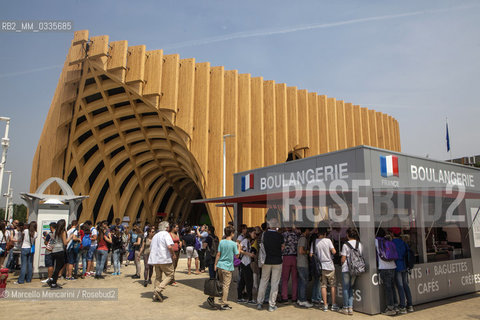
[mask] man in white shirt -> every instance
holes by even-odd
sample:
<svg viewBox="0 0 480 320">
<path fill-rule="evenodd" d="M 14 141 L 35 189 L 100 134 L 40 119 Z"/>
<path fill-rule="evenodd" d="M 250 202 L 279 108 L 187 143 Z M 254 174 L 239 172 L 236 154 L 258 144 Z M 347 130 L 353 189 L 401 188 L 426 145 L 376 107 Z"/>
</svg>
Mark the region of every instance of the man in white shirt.
<svg viewBox="0 0 480 320">
<path fill-rule="evenodd" d="M 323 311 L 328 311 L 327 292 L 327 285 L 330 286 L 332 304 L 331 311 L 338 311 L 338 307 L 336 304 L 336 286 L 335 269 L 332 257 L 332 255 L 336 254 L 336 251 L 331 240 L 326 237 L 327 231 L 326 227 L 322 227 L 318 229 L 318 238 L 315 243 L 315 253 L 319 259 L 322 265 L 321 289 L 322 293 L 322 297 L 324 304 Z"/>
<path fill-rule="evenodd" d="M 154 266 L 156 276 L 154 286 L 153 301 L 157 301 L 162 302 L 164 298 L 162 292 L 172 280 L 174 270 L 173 261 L 176 257 L 173 248 L 174 243 L 168 231 L 169 227 L 169 222 L 163 221 L 159 224 L 158 231 L 152 239 L 150 247 L 150 253 L 148 261 L 148 264 Z M 162 273 L 165 273 L 166 278 L 162 280 Z"/>
</svg>

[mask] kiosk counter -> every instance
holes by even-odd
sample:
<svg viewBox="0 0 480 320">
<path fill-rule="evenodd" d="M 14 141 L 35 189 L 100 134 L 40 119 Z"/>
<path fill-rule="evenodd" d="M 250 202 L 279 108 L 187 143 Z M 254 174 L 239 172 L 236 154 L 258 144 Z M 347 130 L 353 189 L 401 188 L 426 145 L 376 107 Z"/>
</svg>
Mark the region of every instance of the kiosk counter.
<svg viewBox="0 0 480 320">
<path fill-rule="evenodd" d="M 234 174 L 234 195 L 221 198 L 194 200 L 198 203 L 214 203 L 233 208 L 233 219 L 236 227 L 243 222 L 243 208 L 275 208 L 278 215 L 279 227 L 304 227 L 313 228 L 327 224 L 333 229 L 330 235 L 338 252 L 344 242 L 346 228 L 352 227 L 358 230 L 364 250 L 363 254 L 368 267 L 366 272 L 357 278 L 354 293 L 354 310 L 370 314 L 380 313 L 385 307 L 383 289 L 378 275 L 375 237 L 380 228 L 387 230 L 400 229 L 402 237 L 415 252 L 415 264 L 409 273 L 409 282 L 414 305 L 478 291 L 480 287 L 480 170 L 476 168 L 423 158 L 365 146 L 352 148 L 239 173 Z M 337 295 L 341 298 L 341 267 L 337 264 Z"/>
</svg>

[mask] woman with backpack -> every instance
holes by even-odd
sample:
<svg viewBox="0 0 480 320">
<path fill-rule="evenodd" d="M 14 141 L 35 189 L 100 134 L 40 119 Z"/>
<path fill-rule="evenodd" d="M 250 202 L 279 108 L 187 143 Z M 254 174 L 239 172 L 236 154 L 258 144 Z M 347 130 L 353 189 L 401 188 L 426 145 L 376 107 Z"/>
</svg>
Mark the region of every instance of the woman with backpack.
<svg viewBox="0 0 480 320">
<path fill-rule="evenodd" d="M 363 252 L 363 248 L 359 240 L 358 232 L 353 228 L 349 228 L 347 231 L 347 242 L 343 245 L 341 253 L 342 275 L 343 301 L 344 299 L 343 307 L 340 312 L 347 315 L 353 315 L 353 288 L 355 283 L 356 277 L 353 270 L 349 270 L 349 261 L 352 261 L 353 255 L 357 253 L 361 256 Z"/>
<path fill-rule="evenodd" d="M 121 264 L 121 257 L 123 249 L 123 246 L 122 235 L 119 228 L 116 225 L 111 232 L 112 242 L 112 251 L 113 263 L 114 271 L 111 275 L 119 275 L 121 274 L 120 270 Z"/>
<path fill-rule="evenodd" d="M 175 254 L 175 259 L 173 259 L 173 264 L 174 268 L 173 277 L 171 284 L 171 285 L 176 286 L 177 286 L 177 284 L 175 280 L 175 273 L 178 263 L 180 256 L 180 252 L 182 245 L 179 234 L 179 228 L 178 224 L 172 224 L 172 226 L 170 230 L 170 236 L 171 236 L 174 243 L 173 250 Z"/>
<path fill-rule="evenodd" d="M 21 272 L 16 284 L 22 284 L 25 282 L 30 283 L 32 279 L 33 271 L 33 257 L 35 250 L 35 243 L 37 236 L 37 223 L 33 220 L 23 232 L 23 239 L 21 249 Z"/>
<path fill-rule="evenodd" d="M 391 316 L 397 315 L 394 309 L 394 299 L 395 291 L 394 293 L 395 271 L 396 267 L 395 260 L 398 258 L 395 245 L 392 240 L 391 235 L 386 233 L 384 229 L 380 228 L 377 233 L 377 236 L 375 240 L 375 245 L 377 253 L 379 275 L 384 285 L 385 299 L 387 306 L 383 314 Z"/>
<path fill-rule="evenodd" d="M 395 280 L 399 298 L 400 299 L 399 308 L 399 314 L 406 314 L 408 310 L 408 312 L 413 312 L 412 297 L 408 282 L 407 266 L 405 261 L 406 257 L 410 250 L 407 244 L 400 238 L 401 230 L 400 228 L 391 228 L 391 233 L 392 231 L 394 237 L 393 241 L 395 244 L 398 256 L 398 259 L 395 260 L 396 267 L 395 272 Z"/>
<path fill-rule="evenodd" d="M 188 275 L 191 275 L 191 266 L 192 258 L 195 259 L 195 265 L 196 269 L 195 274 L 200 274 L 199 267 L 199 260 L 197 251 L 195 249 L 196 238 L 195 234 L 191 232 L 191 228 L 187 226 L 185 236 L 183 237 L 183 241 L 185 248 L 186 246 L 187 263 L 188 271 Z"/>
<path fill-rule="evenodd" d="M 73 234 L 67 238 L 66 226 L 66 222 L 63 218 L 57 222 L 57 227 L 54 232 L 53 236 L 50 240 L 47 246 L 52 248 L 51 253 L 52 260 L 55 266 L 54 272 L 51 281 L 47 281 L 47 283 L 51 289 L 61 289 L 62 287 L 56 283 L 61 271 L 65 264 L 65 259 L 66 255 L 65 248 L 69 241 L 73 239 Z"/>
<path fill-rule="evenodd" d="M 97 238 L 98 240 L 96 262 L 97 260 L 96 268 L 95 279 L 103 279 L 102 273 L 106 262 L 108 257 L 108 247 L 107 243 L 113 243 L 111 238 L 110 233 L 106 233 L 106 229 L 104 225 L 100 225 L 98 228 L 98 234 Z"/>
<path fill-rule="evenodd" d="M 252 244 L 255 240 L 256 234 L 254 228 L 248 228 L 245 235 L 240 243 L 241 262 L 239 266 L 240 278 L 237 288 L 237 303 L 245 303 L 247 302 L 255 306 L 256 302 L 253 298 L 252 289 L 253 291 L 253 271 L 250 264 L 255 257 L 255 253 L 253 251 Z M 243 299 L 243 290 L 246 289 L 247 295 L 247 300 Z"/>
<path fill-rule="evenodd" d="M 140 251 L 140 255 L 143 255 L 144 261 L 144 284 L 143 282 L 144 287 L 147 287 L 147 285 L 152 283 L 151 279 L 153 274 L 153 265 L 148 265 L 148 261 L 150 254 L 150 250 L 151 244 L 153 237 L 155 234 L 155 229 L 154 227 L 150 227 L 146 229 L 147 236 L 143 242 Z"/>
<path fill-rule="evenodd" d="M 83 269 L 81 277 L 82 279 L 88 276 L 87 269 L 87 261 L 88 253 L 90 249 L 91 242 L 90 238 L 91 232 L 89 227 L 90 226 L 85 223 L 81 225 L 79 234 L 80 236 L 80 248 L 79 253 L 77 259 L 82 261 L 82 267 Z"/>
</svg>

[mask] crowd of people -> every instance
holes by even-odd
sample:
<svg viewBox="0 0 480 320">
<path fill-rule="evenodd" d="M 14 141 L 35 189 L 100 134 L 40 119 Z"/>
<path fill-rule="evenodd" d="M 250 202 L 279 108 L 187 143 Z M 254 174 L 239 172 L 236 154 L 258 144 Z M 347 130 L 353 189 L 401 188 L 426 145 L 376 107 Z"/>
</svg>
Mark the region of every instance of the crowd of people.
<svg viewBox="0 0 480 320">
<path fill-rule="evenodd" d="M 230 226 L 225 229 L 223 238 L 219 243 L 214 264 L 208 266 L 215 272 L 211 272 L 211 280 L 218 274 L 223 286 L 223 293 L 219 300 L 221 310 L 228 310 L 232 308 L 227 302 L 233 272 L 237 269 L 239 277 L 237 284 L 237 303 L 255 304 L 258 310 L 263 310 L 263 303 L 268 300 L 268 310 L 272 312 L 277 309 L 277 303 L 295 303 L 302 307 L 310 308 L 316 305 L 323 311 L 337 311 L 346 315 L 353 315 L 354 289 L 356 279 L 367 270 L 363 256 L 363 246 L 360 242 L 358 230 L 354 227 L 343 230 L 337 225 L 332 228 L 322 225 L 315 228 L 279 228 L 276 219 L 272 218 L 260 227 L 250 228 L 241 224 L 235 240 L 234 229 Z M 391 228 L 387 231 L 379 227 L 375 242 L 379 274 L 384 286 L 385 298 L 387 306 L 383 313 L 387 315 L 405 314 L 414 311 L 407 273 L 411 250 L 402 238 L 400 228 Z M 338 307 L 336 301 L 337 280 L 342 282 L 342 308 Z M 341 264 L 341 279 L 336 279 L 335 264 Z M 210 306 L 215 307 L 214 296 L 208 296 L 207 301 Z M 311 293 L 307 293 L 308 283 L 312 280 Z M 291 281 L 291 290 L 289 293 L 289 281 Z M 338 253 L 335 248 L 341 248 Z"/>
<path fill-rule="evenodd" d="M 217 306 L 212 295 L 206 301 L 211 307 L 229 310 L 228 296 L 232 279 L 236 279 L 237 303 L 249 304 L 262 311 L 264 303 L 268 303 L 268 310 L 272 312 L 277 309 L 277 303 L 295 303 L 302 307 L 311 308 L 316 305 L 323 311 L 338 311 L 347 315 L 353 315 L 353 290 L 356 280 L 364 271 L 363 248 L 356 228 L 341 230 L 338 226 L 332 229 L 322 225 L 315 228 L 279 228 L 275 218 L 267 219 L 266 223 L 256 227 L 240 226 L 236 233 L 232 225 L 225 227 L 221 241 L 216 235 L 213 226 L 180 226 L 175 223 L 163 221 L 156 227 L 147 223 L 143 228 L 137 222 L 130 227 L 117 218 L 113 224 L 103 221 L 94 226 L 90 220 L 80 224 L 74 220 L 68 226 L 64 219 L 50 223 L 49 231 L 38 236 L 36 222 L 24 224 L 15 220 L 8 227 L 5 221 L 0 221 L 0 264 L 13 271 L 20 268 L 20 275 L 15 285 L 32 282 L 33 261 L 36 239 L 40 236 L 45 248 L 45 266 L 48 270 L 48 275 L 44 282 L 53 289 L 62 289 L 57 280 L 62 276 L 67 280 L 90 277 L 103 279 L 108 267 L 113 267 L 113 277 L 121 274 L 122 264 L 135 263 L 135 273 L 132 278 L 141 280 L 143 263 L 143 285 L 152 284 L 152 277 L 155 270 L 153 301 L 164 301 L 163 292 L 168 285 L 177 286 L 175 274 L 181 252 L 186 255 L 188 275 L 208 272 L 210 279 L 219 279 L 223 287 L 223 293 Z M 376 243 L 379 274 L 383 282 L 387 307 L 384 313 L 388 315 L 402 314 L 413 311 L 412 300 L 408 283 L 406 258 L 410 249 L 400 236 L 401 231 L 398 227 L 390 230 L 378 229 Z M 342 281 L 343 308 L 338 308 L 336 301 L 336 281 Z M 335 264 L 341 264 L 341 279 L 336 279 Z M 289 281 L 292 287 L 289 293 Z"/>
<path fill-rule="evenodd" d="M 57 284 L 58 278 L 62 277 L 66 280 L 75 280 L 79 278 L 93 277 L 97 279 L 104 279 L 104 275 L 109 268 L 113 267 L 113 276 L 121 275 L 121 267 L 124 262 L 127 267 L 131 261 L 136 265 L 135 273 L 131 278 L 140 279 L 142 274 L 141 258 L 144 262 L 143 283 L 145 287 L 152 282 L 153 266 L 148 264 L 150 249 L 153 237 L 156 233 L 156 228 L 148 224 L 142 229 L 138 223 L 133 224 L 131 229 L 117 218 L 114 224 L 109 225 L 107 221 L 103 221 L 94 226 L 90 220 L 80 224 L 74 219 L 69 226 L 64 219 L 49 223 L 49 230 L 41 235 L 37 235 L 37 223 L 34 221 L 27 224 L 15 220 L 9 225 L 4 221 L 0 221 L 0 266 L 8 268 L 9 272 L 20 271 L 20 275 L 15 284 L 22 284 L 31 282 L 33 273 L 33 257 L 36 249 L 35 245 L 37 237 L 42 236 L 41 243 L 44 247 L 44 265 L 47 269 L 47 278 L 41 282 L 48 284 L 53 289 L 61 289 L 61 286 Z M 178 225 L 173 224 L 169 234 L 175 242 L 177 257 L 175 261 L 175 270 L 177 265 L 181 244 Z M 176 285 L 174 278 L 171 285 Z"/>
</svg>

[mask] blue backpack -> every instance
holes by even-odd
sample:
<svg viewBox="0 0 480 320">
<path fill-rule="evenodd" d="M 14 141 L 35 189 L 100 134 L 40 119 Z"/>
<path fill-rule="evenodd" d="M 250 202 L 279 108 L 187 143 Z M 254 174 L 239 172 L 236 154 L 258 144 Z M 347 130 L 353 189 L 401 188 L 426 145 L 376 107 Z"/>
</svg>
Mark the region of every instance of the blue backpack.
<svg viewBox="0 0 480 320">
<path fill-rule="evenodd" d="M 91 234 L 85 234 L 82 239 L 81 244 L 82 248 L 90 248 L 92 242 L 91 241 Z"/>
<path fill-rule="evenodd" d="M 73 250 L 73 252 L 78 253 L 81 246 L 81 242 L 79 241 L 73 241 L 73 239 L 67 249 L 67 251 L 69 251 Z M 76 228 L 74 232 L 78 231 L 77 230 Z"/>
<path fill-rule="evenodd" d="M 405 255 L 405 263 L 408 271 L 414 268 L 415 262 L 415 254 L 411 248 L 407 245 L 406 244 L 407 250 L 407 251 Z"/>
<path fill-rule="evenodd" d="M 200 239 L 198 238 L 200 237 L 196 237 L 195 242 L 195 247 L 194 245 L 195 250 L 201 250 L 202 248 L 202 243 Z"/>
<path fill-rule="evenodd" d="M 398 254 L 397 252 L 395 243 L 392 241 L 382 237 L 377 237 L 378 245 L 378 253 L 380 258 L 385 261 L 394 261 L 398 259 Z"/>
</svg>

